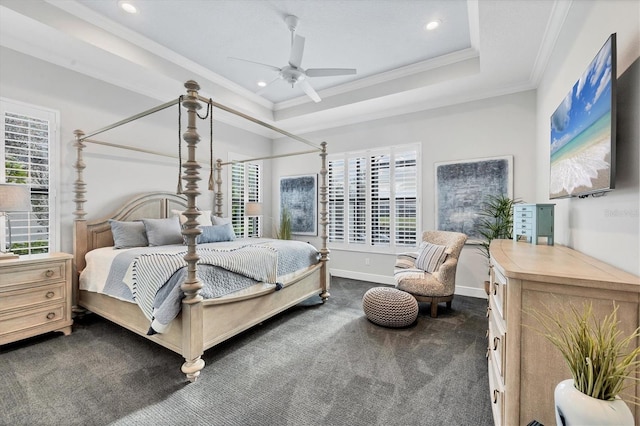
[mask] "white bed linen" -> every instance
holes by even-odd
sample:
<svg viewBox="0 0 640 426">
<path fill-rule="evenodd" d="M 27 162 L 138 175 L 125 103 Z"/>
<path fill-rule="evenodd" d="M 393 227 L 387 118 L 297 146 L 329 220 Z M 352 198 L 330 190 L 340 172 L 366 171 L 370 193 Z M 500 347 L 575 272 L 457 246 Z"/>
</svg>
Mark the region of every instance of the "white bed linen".
<svg viewBox="0 0 640 426">
<path fill-rule="evenodd" d="M 116 249 L 113 247 L 102 247 L 88 252 L 85 257 L 86 263 L 85 269 L 81 272 L 79 280 L 79 289 L 95 292 L 103 293 L 112 264 L 115 257 L 122 253 L 133 249 L 134 248 Z M 170 253 L 175 253 L 185 249 L 185 245 L 168 245 L 163 247 Z M 132 301 L 126 299 L 118 298 L 122 300 Z"/>
</svg>

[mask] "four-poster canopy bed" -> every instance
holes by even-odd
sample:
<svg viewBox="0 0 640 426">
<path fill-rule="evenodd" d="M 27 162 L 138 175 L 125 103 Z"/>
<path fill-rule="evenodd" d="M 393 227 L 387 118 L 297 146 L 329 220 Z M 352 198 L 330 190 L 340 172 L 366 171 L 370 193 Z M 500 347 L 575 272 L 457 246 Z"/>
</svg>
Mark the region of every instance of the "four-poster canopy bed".
<svg viewBox="0 0 640 426">
<path fill-rule="evenodd" d="M 114 322 L 182 355 L 185 360 L 181 368 L 190 382 L 196 380 L 204 366 L 201 356 L 205 350 L 243 331 L 312 296 L 319 295 L 323 302 L 329 297 L 329 286 L 327 234 L 326 142 L 319 147 L 304 139 L 198 95 L 199 85 L 191 80 L 185 84 L 186 95 L 89 134 L 76 130 L 75 146 L 77 151 L 75 191 L 74 254 L 76 270 L 74 296 L 76 305 Z M 204 298 L 202 294 L 203 282 L 199 276 L 207 271 L 201 261 L 201 255 L 225 256 L 229 253 L 246 249 L 272 251 L 280 242 L 264 242 L 268 247 L 256 247 L 263 242 L 253 238 L 248 245 L 237 241 L 228 243 L 222 249 L 208 248 L 208 244 L 199 244 L 198 239 L 203 230 L 200 225 L 197 199 L 200 194 L 198 186 L 200 165 L 196 159 L 196 148 L 200 139 L 196 128 L 197 114 L 203 103 L 208 109 L 219 108 L 304 143 L 314 146 L 316 150 L 303 153 L 320 151 L 321 162 L 319 191 L 320 199 L 321 248 L 315 251 L 316 259 L 307 266 L 278 277 L 277 282 L 261 282 L 254 277 L 250 286 L 213 298 Z M 125 147 L 90 139 L 93 136 L 169 107 L 177 103 L 187 111 L 187 130 L 181 135 L 187 146 L 187 158 L 181 165 L 183 170 L 182 179 L 187 182 L 181 196 L 163 191 L 137 196 L 108 216 L 97 220 L 87 220 L 84 208 L 87 190 L 83 177 L 84 164 L 83 153 L 87 142 L 149 152 L 141 149 Z M 94 275 L 86 260 L 102 252 L 120 252 L 114 248 L 113 223 L 128 224 L 132 222 L 169 218 L 173 212 L 180 211 L 184 221 L 181 232 L 184 243 L 181 249 L 175 249 L 186 263 L 179 286 L 184 296 L 179 303 L 179 311 L 166 330 L 152 334 L 148 315 L 135 302 L 94 291 L 92 280 Z M 222 167 L 227 164 L 218 159 L 214 167 L 216 175 L 215 216 L 222 218 Z M 142 292 L 139 287 L 133 287 L 133 293 L 140 301 Z M 142 286 L 142 278 L 135 276 L 137 286 Z M 134 257 L 140 264 L 143 256 L 152 256 L 146 254 Z M 209 189 L 213 190 L 213 179 L 209 178 Z M 132 278 L 130 265 L 125 276 Z"/>
</svg>

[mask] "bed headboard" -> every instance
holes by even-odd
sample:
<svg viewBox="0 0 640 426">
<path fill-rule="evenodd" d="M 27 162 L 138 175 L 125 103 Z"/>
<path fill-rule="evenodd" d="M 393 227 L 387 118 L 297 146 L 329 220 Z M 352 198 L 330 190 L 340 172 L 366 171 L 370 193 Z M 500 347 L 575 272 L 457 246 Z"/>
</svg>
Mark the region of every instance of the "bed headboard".
<svg viewBox="0 0 640 426">
<path fill-rule="evenodd" d="M 132 221 L 144 218 L 166 218 L 171 216 L 171 210 L 186 210 L 187 200 L 182 196 L 167 192 L 154 192 L 139 195 L 129 200 L 121 207 L 113 213 L 100 219 L 89 221 L 76 221 L 74 239 L 76 239 L 75 250 L 76 264 L 79 272 L 85 267 L 84 257 L 87 252 L 95 249 L 114 245 L 109 219 L 121 221 Z"/>
</svg>

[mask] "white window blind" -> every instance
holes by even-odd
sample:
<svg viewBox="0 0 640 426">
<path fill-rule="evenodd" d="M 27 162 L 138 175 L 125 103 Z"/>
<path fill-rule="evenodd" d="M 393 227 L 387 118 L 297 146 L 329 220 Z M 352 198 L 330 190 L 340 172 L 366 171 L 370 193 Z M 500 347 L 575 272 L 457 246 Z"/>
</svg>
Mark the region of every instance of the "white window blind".
<svg viewBox="0 0 640 426">
<path fill-rule="evenodd" d="M 51 160 L 56 141 L 58 120 L 56 112 L 7 100 L 0 99 L 0 111 L 2 115 L 2 135 L 0 180 L 7 183 L 30 186 L 32 211 L 8 213 L 10 219 L 12 239 L 11 250 L 18 254 L 46 253 L 54 250 L 57 244 L 55 212 L 55 175 Z M 5 229 L 4 236 L 9 231 Z"/>
<path fill-rule="evenodd" d="M 249 202 L 261 202 L 261 165 L 258 163 L 233 163 L 231 166 L 231 218 L 234 231 L 238 237 L 244 237 L 262 235 L 262 218 L 258 217 L 254 218 L 245 216 L 245 205 Z"/>
<path fill-rule="evenodd" d="M 330 155 L 328 163 L 329 244 L 336 248 L 346 248 L 382 251 L 391 251 L 399 247 L 415 247 L 417 242 L 419 215 L 418 195 L 420 191 L 419 144 L 414 144 L 369 151 Z"/>
</svg>

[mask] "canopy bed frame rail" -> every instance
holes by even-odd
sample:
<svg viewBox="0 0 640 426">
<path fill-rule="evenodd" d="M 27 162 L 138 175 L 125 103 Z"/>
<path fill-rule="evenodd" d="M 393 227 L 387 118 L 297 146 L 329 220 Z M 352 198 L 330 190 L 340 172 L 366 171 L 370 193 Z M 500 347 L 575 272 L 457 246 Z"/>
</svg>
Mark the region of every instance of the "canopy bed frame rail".
<svg viewBox="0 0 640 426">
<path fill-rule="evenodd" d="M 304 139 L 198 95 L 199 85 L 191 80 L 185 83 L 186 95 L 88 134 L 80 130 L 74 130 L 77 156 L 74 189 L 74 254 L 76 273 L 74 277 L 74 297 L 76 305 L 95 313 L 182 355 L 185 359 L 181 369 L 189 381 L 195 381 L 204 367 L 203 351 L 265 320 L 314 295 L 319 295 L 323 302 L 329 297 L 329 285 L 327 237 L 327 192 L 326 141 L 318 146 Z M 196 238 L 201 233 L 196 220 L 200 213 L 197 207 L 199 172 L 200 165 L 196 159 L 196 150 L 200 137 L 197 131 L 197 111 L 202 107 L 201 102 L 224 110 L 316 148 L 305 153 L 320 151 L 321 164 L 320 175 L 320 214 L 321 236 L 320 261 L 286 282 L 278 292 L 273 285 L 260 283 L 241 291 L 220 298 L 204 300 L 200 293 L 203 285 L 197 274 L 198 254 L 196 250 Z M 181 285 L 184 295 L 181 312 L 166 333 L 147 335 L 149 323 L 138 305 L 101 294 L 78 289 L 78 276 L 86 266 L 85 255 L 93 249 L 114 245 L 108 219 L 127 221 L 143 218 L 165 218 L 176 208 L 183 210 L 183 215 L 187 218 L 182 231 L 187 248 L 185 256 L 187 274 Z M 187 146 L 187 158 L 181 165 L 183 169 L 182 179 L 187 182 L 181 195 L 159 192 L 139 196 L 129 201 L 113 214 L 97 220 L 87 221 L 85 209 L 87 186 L 82 175 L 86 165 L 82 154 L 87 142 L 144 152 L 145 150 L 96 141 L 89 138 L 180 103 L 187 113 L 187 128 L 182 137 Z M 215 166 L 217 171 L 215 199 L 217 216 L 222 216 L 222 179 L 221 175 L 222 161 L 218 160 Z"/>
</svg>

